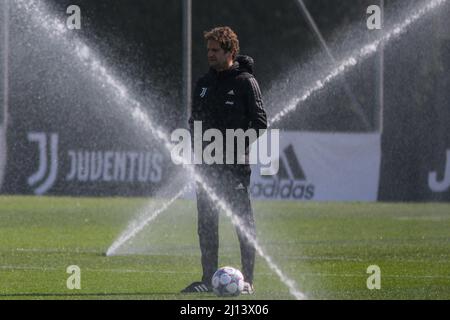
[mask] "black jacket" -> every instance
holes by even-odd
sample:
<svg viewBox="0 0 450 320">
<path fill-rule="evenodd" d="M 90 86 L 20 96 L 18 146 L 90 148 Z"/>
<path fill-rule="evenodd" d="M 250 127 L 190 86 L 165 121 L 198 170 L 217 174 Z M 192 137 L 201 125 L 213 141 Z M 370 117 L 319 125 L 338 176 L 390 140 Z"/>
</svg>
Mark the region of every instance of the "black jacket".
<svg viewBox="0 0 450 320">
<path fill-rule="evenodd" d="M 245 131 L 251 128 L 256 130 L 259 134 L 259 129 L 267 129 L 267 118 L 263 106 L 262 97 L 258 83 L 253 75 L 253 69 L 254 63 L 252 58 L 247 56 L 238 56 L 232 68 L 222 72 L 218 72 L 212 69 L 197 82 L 193 96 L 192 113 L 191 117 L 189 121 L 192 137 L 194 121 L 202 121 L 203 134 L 208 129 L 217 129 L 221 131 L 223 135 L 225 144 L 225 137 L 226 129 L 242 129 Z M 248 160 L 248 146 L 246 149 L 246 157 Z M 235 146 L 235 158 L 237 151 Z M 205 142 L 204 146 L 210 144 Z"/>
</svg>

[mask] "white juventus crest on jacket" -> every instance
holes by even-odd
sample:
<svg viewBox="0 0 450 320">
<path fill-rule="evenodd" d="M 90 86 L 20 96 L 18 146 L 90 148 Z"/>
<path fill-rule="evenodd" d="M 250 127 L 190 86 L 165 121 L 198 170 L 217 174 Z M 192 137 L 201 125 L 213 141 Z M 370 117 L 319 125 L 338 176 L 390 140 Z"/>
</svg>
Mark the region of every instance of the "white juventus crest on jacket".
<svg viewBox="0 0 450 320">
<path fill-rule="evenodd" d="M 205 97 L 207 92 L 208 88 L 204 87 L 203 86 L 202 91 L 200 94 L 200 97 L 203 98 Z"/>
</svg>

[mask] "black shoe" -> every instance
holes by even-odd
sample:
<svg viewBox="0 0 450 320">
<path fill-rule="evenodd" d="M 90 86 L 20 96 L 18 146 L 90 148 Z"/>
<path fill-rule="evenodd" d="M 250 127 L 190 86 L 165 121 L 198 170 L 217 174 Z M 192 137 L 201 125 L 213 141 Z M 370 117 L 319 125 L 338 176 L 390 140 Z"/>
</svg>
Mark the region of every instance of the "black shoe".
<svg viewBox="0 0 450 320">
<path fill-rule="evenodd" d="M 211 287 L 202 282 L 194 282 L 181 291 L 181 293 L 203 293 L 212 292 L 212 291 Z"/>
</svg>

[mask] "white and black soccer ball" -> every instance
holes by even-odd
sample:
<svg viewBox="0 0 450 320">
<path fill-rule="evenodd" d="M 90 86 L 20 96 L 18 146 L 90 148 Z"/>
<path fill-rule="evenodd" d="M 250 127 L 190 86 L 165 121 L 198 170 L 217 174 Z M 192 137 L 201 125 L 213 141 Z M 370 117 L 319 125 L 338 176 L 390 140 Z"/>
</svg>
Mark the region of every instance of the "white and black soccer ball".
<svg viewBox="0 0 450 320">
<path fill-rule="evenodd" d="M 224 297 L 229 296 L 238 296 L 242 291 L 244 287 L 244 278 L 242 274 L 238 269 L 231 267 L 223 267 L 218 269 L 215 273 L 212 278 L 212 286 L 214 293 L 218 296 Z"/>
</svg>

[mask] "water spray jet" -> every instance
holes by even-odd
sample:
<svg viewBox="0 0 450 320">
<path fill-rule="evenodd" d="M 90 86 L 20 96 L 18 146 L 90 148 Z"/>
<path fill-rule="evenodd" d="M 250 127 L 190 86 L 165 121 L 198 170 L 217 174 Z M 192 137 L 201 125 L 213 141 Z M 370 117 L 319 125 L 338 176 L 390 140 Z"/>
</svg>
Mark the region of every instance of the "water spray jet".
<svg viewBox="0 0 450 320">
<path fill-rule="evenodd" d="M 121 106 L 120 112 L 130 115 L 135 124 L 144 131 L 153 134 L 162 144 L 169 153 L 173 146 L 169 139 L 169 135 L 162 128 L 158 127 L 150 116 L 144 111 L 140 102 L 133 98 L 122 82 L 116 79 L 82 40 L 70 37 L 70 40 L 65 37 L 67 31 L 64 24 L 47 13 L 45 9 L 36 4 L 35 0 L 17 0 L 15 3 L 21 8 L 26 10 L 35 21 L 37 26 L 45 29 L 49 34 L 53 36 L 53 41 L 58 40 L 64 42 L 64 48 L 76 57 L 88 71 L 91 76 L 107 90 L 110 95 L 117 98 L 117 105 Z M 212 188 L 210 188 L 206 182 L 194 169 L 191 165 L 183 165 L 190 176 L 206 190 L 209 196 L 226 214 L 231 220 L 234 225 L 245 235 L 254 246 L 259 255 L 265 260 L 269 267 L 289 289 L 292 295 L 297 299 L 302 299 L 306 296 L 298 290 L 294 281 L 288 278 L 265 252 L 256 239 L 252 237 L 238 218 L 224 201 L 219 198 Z M 114 250 L 107 250 L 111 255 L 114 254 Z"/>
</svg>

